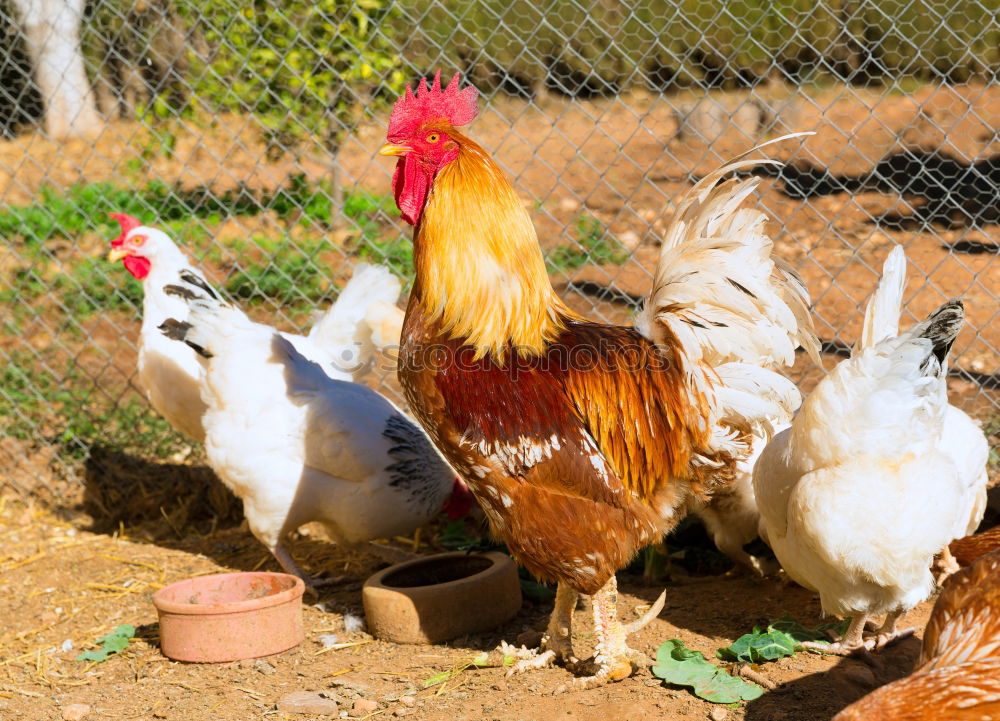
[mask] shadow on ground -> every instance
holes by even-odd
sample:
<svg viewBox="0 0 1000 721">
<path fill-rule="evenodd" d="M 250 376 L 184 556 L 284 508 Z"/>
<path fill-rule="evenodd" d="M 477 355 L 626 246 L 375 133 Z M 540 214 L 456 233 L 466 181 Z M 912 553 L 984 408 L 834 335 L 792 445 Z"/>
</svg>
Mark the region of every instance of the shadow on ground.
<svg viewBox="0 0 1000 721">
<path fill-rule="evenodd" d="M 903 196 L 911 201 L 912 209 L 910 213 L 889 212 L 873 218 L 874 223 L 886 228 L 900 230 L 915 230 L 932 223 L 951 229 L 977 227 L 1000 223 L 1000 154 L 974 162 L 966 162 L 940 150 L 925 150 L 905 149 L 887 155 L 877 162 L 872 170 L 856 175 L 833 175 L 826 168 L 799 163 L 780 166 L 762 165 L 750 172 L 755 175 L 776 178 L 783 183 L 779 191 L 789 198 L 803 199 L 846 192 L 872 191 Z M 1000 244 L 963 241 L 951 246 L 954 251 L 975 254 L 1000 252 Z"/>
</svg>

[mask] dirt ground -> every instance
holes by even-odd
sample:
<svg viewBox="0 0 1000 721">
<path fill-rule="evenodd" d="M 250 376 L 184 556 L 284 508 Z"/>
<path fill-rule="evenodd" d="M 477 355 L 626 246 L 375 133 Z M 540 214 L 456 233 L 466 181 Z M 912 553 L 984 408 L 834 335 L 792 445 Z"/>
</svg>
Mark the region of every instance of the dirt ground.
<svg viewBox="0 0 1000 721">
<path fill-rule="evenodd" d="M 552 604 L 526 601 L 515 619 L 495 631 L 436 646 L 400 645 L 374 640 L 363 631 L 345 632 L 344 615 L 361 615 L 360 584 L 381 564 L 372 557 L 346 551 L 306 535 L 292 542 L 291 551 L 310 571 L 343 574 L 347 580 L 304 609 L 305 641 L 295 649 L 262 660 L 206 665 L 172 662 L 159 653 L 152 593 L 161 586 L 196 575 L 246 569 L 279 570 L 268 554 L 247 531 L 237 527 L 200 534 L 161 523 L 103 533 L 89 532 L 87 516 L 52 512 L 16 501 L 0 501 L 0 619 L 0 719 L 32 721 L 58 720 L 72 703 L 91 707 L 86 719 L 200 721 L 313 718 L 276 711 L 277 702 L 292 691 L 321 691 L 335 695 L 346 718 L 405 716 L 428 720 L 671 721 L 706 719 L 721 709 L 728 720 L 823 720 L 872 689 L 908 673 L 919 654 L 919 635 L 899 642 L 869 661 L 801 654 L 756 668 L 779 688 L 738 707 L 714 706 L 679 688 L 668 688 L 646 671 L 606 688 L 556 693 L 571 677 L 560 667 L 509 678 L 501 667 L 462 671 L 443 685 L 423 688 L 423 681 L 544 623 Z M 712 660 L 716 649 L 786 613 L 809 626 L 820 622 L 818 598 L 796 586 L 738 575 L 693 577 L 675 573 L 667 585 L 667 604 L 658 618 L 632 640 L 634 646 L 651 654 L 664 641 L 677 637 Z M 93 641 L 124 622 L 138 629 L 127 650 L 97 665 L 73 659 Z M 621 573 L 621 610 L 626 621 L 654 600 L 662 586 L 643 585 L 640 576 Z M 592 650 L 590 614 L 581 609 L 575 618 L 578 653 Z M 906 616 L 904 625 L 922 628 L 931 606 L 928 600 Z M 335 634 L 337 646 L 326 651 L 321 636 Z M 377 704 L 365 712 L 354 706 L 358 700 Z"/>
</svg>

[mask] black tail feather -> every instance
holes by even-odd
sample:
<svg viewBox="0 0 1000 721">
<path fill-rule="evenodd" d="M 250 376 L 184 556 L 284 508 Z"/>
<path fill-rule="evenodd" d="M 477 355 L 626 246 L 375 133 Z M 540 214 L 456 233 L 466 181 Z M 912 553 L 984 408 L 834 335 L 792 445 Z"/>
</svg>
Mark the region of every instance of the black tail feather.
<svg viewBox="0 0 1000 721">
<path fill-rule="evenodd" d="M 193 349 L 197 353 L 204 358 L 209 359 L 214 355 L 202 346 L 191 341 L 187 337 L 188 332 L 193 328 L 191 323 L 184 321 L 179 321 L 173 318 L 169 318 L 157 327 L 167 337 L 171 339 L 183 342 Z"/>
<path fill-rule="evenodd" d="M 964 306 L 961 300 L 950 300 L 933 312 L 921 325 L 918 336 L 930 340 L 933 345 L 933 353 L 939 363 L 943 364 L 955 339 L 960 331 L 964 320 Z"/>
</svg>

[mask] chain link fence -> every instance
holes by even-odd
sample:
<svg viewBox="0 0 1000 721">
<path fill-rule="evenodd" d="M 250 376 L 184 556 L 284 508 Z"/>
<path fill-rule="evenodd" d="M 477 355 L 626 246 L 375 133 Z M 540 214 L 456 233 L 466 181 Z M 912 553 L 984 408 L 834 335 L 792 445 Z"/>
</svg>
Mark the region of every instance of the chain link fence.
<svg viewBox="0 0 1000 721">
<path fill-rule="evenodd" d="M 998 383 L 1000 248 L 1000 24 L 996 2 L 838 0 L 767 2 L 569 0 L 565 1 L 329 0 L 245 4 L 224 0 L 0 0 L 0 418 L 0 486 L 65 500 L 78 490 L 96 454 L 123 454 L 164 464 L 196 463 L 201 452 L 157 417 L 133 383 L 142 304 L 141 286 L 120 267 L 102 259 L 117 232 L 106 213 L 126 212 L 167 230 L 212 279 L 256 318 L 290 330 L 306 330 L 314 311 L 330 305 L 358 259 L 384 263 L 405 279 L 412 276 L 411 230 L 400 222 L 388 187 L 393 164 L 376 157 L 391 102 L 407 82 L 441 67 L 446 75 L 458 70 L 482 91 L 482 115 L 468 130 L 506 167 L 536 224 L 555 285 L 574 308 L 602 321 L 625 322 L 647 287 L 673 199 L 695 178 L 758 141 L 790 131 L 816 131 L 807 141 L 775 145 L 772 154 L 789 164 L 762 182 L 757 203 L 770 213 L 778 252 L 802 273 L 814 298 L 816 323 L 826 351 L 841 356 L 859 334 L 862 308 L 890 248 L 902 243 L 910 260 L 904 327 L 952 296 L 965 298 L 969 321 L 953 351 L 951 398 L 985 423 L 995 450 L 1000 416 Z M 373 385 L 399 401 L 392 365 L 385 361 L 371 377 Z M 807 390 L 821 372 L 802 362 L 792 375 Z"/>
</svg>

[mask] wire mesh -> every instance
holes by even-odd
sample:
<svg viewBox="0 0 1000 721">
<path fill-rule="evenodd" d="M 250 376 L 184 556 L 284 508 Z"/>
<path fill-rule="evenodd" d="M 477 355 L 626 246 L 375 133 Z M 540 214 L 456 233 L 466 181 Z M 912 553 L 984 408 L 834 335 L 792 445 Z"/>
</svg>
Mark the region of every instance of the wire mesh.
<svg viewBox="0 0 1000 721">
<path fill-rule="evenodd" d="M 771 154 L 789 164 L 763 181 L 756 200 L 774 219 L 770 226 L 779 253 L 804 276 L 813 297 L 817 327 L 827 353 L 842 354 L 858 335 L 862 307 L 893 244 L 906 246 L 910 262 L 904 327 L 952 296 L 967 299 L 968 323 L 952 354 L 952 400 L 983 421 L 995 447 L 999 423 L 997 227 L 1000 222 L 1000 65 L 998 8 L 975 0 L 756 2 L 570 0 L 554 1 L 377 0 L 262 3 L 178 0 L 0 0 L 0 364 L 0 487 L 64 497 L 80 484 L 81 462 L 97 447 L 181 463 L 200 454 L 150 409 L 134 378 L 143 293 L 136 280 L 101 257 L 117 232 L 105 214 L 123 210 L 166 229 L 216 283 L 260 320 L 301 332 L 335 298 L 356 260 L 383 262 L 403 278 L 412 278 L 411 230 L 400 222 L 388 187 L 392 166 L 374 155 L 382 140 L 389 105 L 406 82 L 437 69 L 459 71 L 482 91 L 481 116 L 468 130 L 508 171 L 537 227 L 554 283 L 574 308 L 600 321 L 625 322 L 646 289 L 674 197 L 700 175 L 762 139 L 797 130 L 816 131 L 807 142 L 778 145 Z M 392 365 L 383 362 L 371 377 L 374 385 L 399 401 Z M 802 363 L 792 374 L 806 389 L 819 375 Z"/>
</svg>

